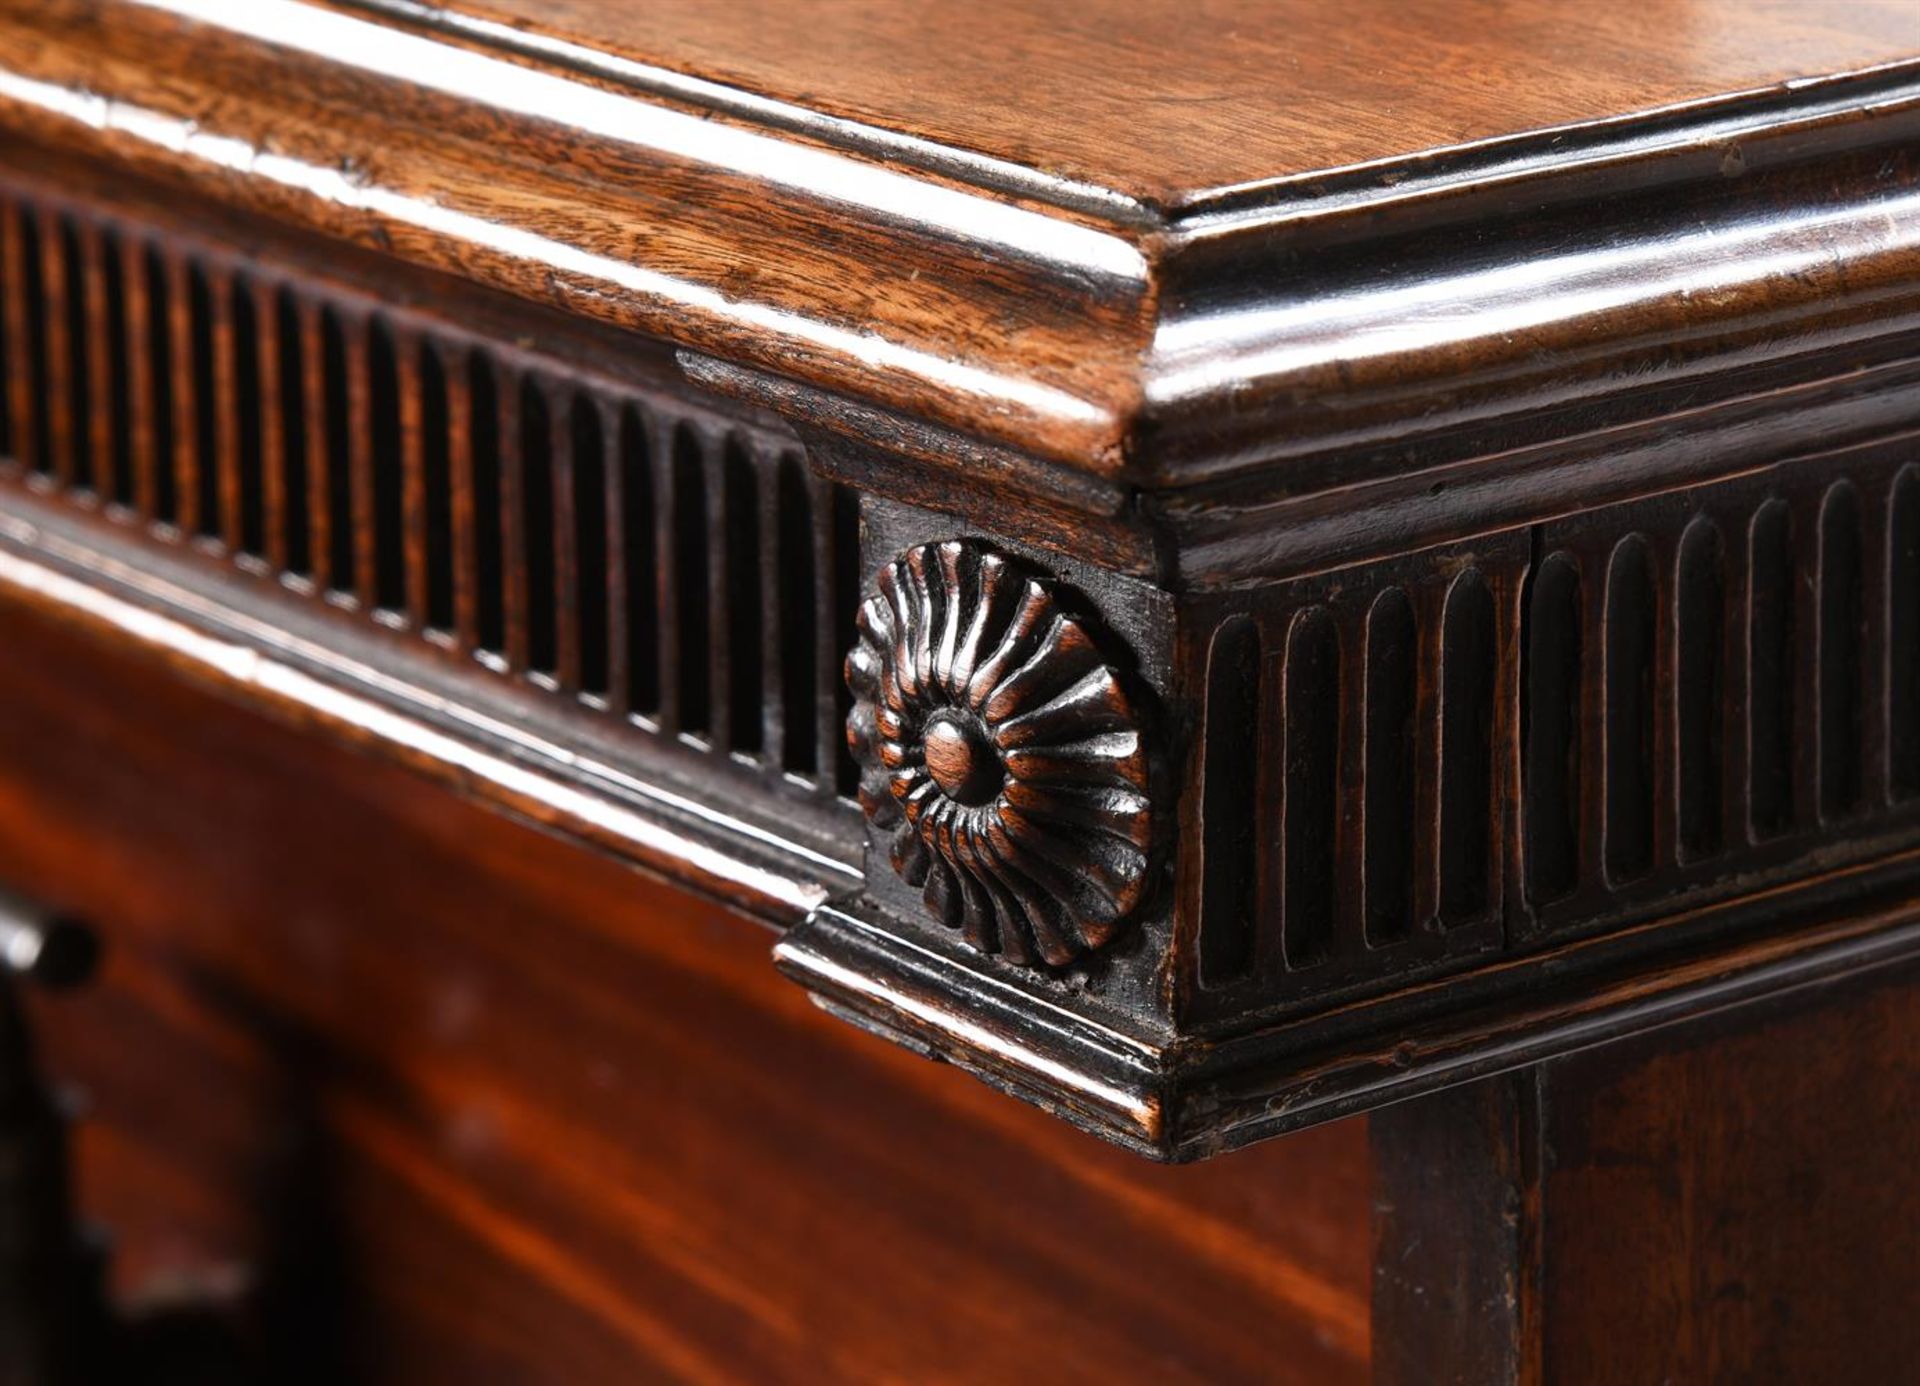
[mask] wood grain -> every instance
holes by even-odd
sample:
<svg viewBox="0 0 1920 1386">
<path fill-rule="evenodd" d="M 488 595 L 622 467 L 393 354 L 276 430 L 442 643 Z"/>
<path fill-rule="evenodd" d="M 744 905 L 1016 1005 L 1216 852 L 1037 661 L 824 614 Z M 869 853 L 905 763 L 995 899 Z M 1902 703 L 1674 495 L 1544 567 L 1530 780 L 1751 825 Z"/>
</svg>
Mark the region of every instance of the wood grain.
<svg viewBox="0 0 1920 1386">
<path fill-rule="evenodd" d="M 1656 1044 L 1639 1042 L 1565 1061 L 1550 1068 L 1545 1135 L 1550 1153 L 1541 1254 L 1548 1268 L 1542 1360 L 1549 1380 L 1560 1382 L 1893 1380 L 1911 1371 L 1920 1331 L 1897 1288 L 1920 1278 L 1920 1199 L 1908 1174 L 1920 1159 L 1920 1126 L 1906 1097 L 1920 1080 L 1920 996 L 1910 970 L 1878 982 L 1797 998 L 1765 1015 L 1699 1026 Z"/>
<path fill-rule="evenodd" d="M 1571 18 L 1563 6 L 1474 3 L 1377 8 L 1346 41 L 1351 15 L 1295 4 L 1242 23 L 1238 9 L 1197 24 L 1160 5 L 1121 25 L 1107 7 L 1072 25 L 1010 3 L 951 24 L 992 30 L 1004 100 L 943 26 L 913 60 L 897 12 L 848 6 L 863 22 L 821 17 L 803 45 L 840 62 L 834 34 L 908 81 L 873 81 L 913 110 L 916 65 L 945 64 L 973 107 L 1015 123 L 995 155 L 957 156 L 945 130 L 882 141 L 835 126 L 832 102 L 769 70 L 799 105 L 752 99 L 715 60 L 693 85 L 602 50 L 433 25 L 434 12 L 265 1 L 237 9 L 196 0 L 12 0 L 0 8 L 0 125 L 24 145 L 94 160 L 623 327 L 818 393 L 809 413 L 852 437 L 890 438 L 894 413 L 1024 454 L 1014 489 L 1047 495 L 1061 467 L 1104 482 L 1171 487 L 1289 464 L 1286 490 L 1303 490 L 1297 462 L 1386 447 L 1403 472 L 1417 432 L 1421 470 L 1466 433 L 1492 448 L 1541 441 L 1577 411 L 1670 399 L 1768 352 L 1856 351 L 1914 322 L 1911 149 L 1920 103 L 1919 42 L 1899 0 L 1820 8 L 1667 2 Z M 1250 159 L 1213 201 L 1164 205 L 1054 174 L 1048 89 L 1071 96 L 1120 173 L 1206 163 L 1201 149 Z M 684 24 L 687 46 L 786 41 L 764 5 Z M 1243 96 L 1250 84 L 1291 117 L 1263 133 Z"/>
<path fill-rule="evenodd" d="M 91 1094 L 80 1138 L 85 1208 L 116 1231 L 122 1290 L 139 1295 L 260 1278 L 258 1341 L 290 1380 L 573 1382 L 635 1379 L 1000 1381 L 1038 1371 L 1060 1381 L 1362 1381 L 1367 1349 L 1364 1128 L 1347 1122 L 1201 1170 L 1158 1169 L 820 1015 L 766 966 L 769 936 L 754 925 L 439 792 L 410 775 L 262 721 L 9 607 L 0 607 L 10 666 L 35 677 L 0 679 L 0 877 L 87 913 L 105 933 L 109 961 L 95 990 L 39 1006 L 50 1067 Z"/>
<path fill-rule="evenodd" d="M 1920 1128 L 1905 1097 L 1915 1081 L 1920 995 L 1911 969 L 1777 999 L 1771 1004 L 1548 1063 L 1535 1070 L 1403 1105 L 1373 1119 L 1379 1241 L 1375 1284 L 1376 1380 L 1381 1386 L 1444 1381 L 1503 1383 L 1779 1382 L 1895 1380 L 1908 1375 L 1920 1336 L 1901 1290 L 1920 1272 L 1920 1208 L 1908 1173 L 1920 1154 Z"/>
<path fill-rule="evenodd" d="M 1538 1105 L 1532 1073 L 1453 1088 L 1439 1095 L 1387 1108 L 1369 1122 L 1375 1175 L 1374 1380 L 1377 1386 L 1482 1386 L 1538 1380 Z"/>
<path fill-rule="evenodd" d="M 807 362 L 865 377 L 855 391 L 959 422 L 1001 410 L 1015 434 L 1034 424 L 1036 451 L 1113 455 L 1112 421 L 1132 387 L 1113 372 L 1115 350 L 1137 351 L 1146 264 L 1130 233 L 881 166 L 871 160 L 729 125 L 500 59 L 302 6 L 220 11 L 223 24 L 194 23 L 150 6 L 96 0 L 0 9 L 4 119 L 17 134 L 70 154 L 87 148 L 123 167 L 204 184 L 213 202 L 235 201 L 352 241 L 689 346 L 807 373 Z M 877 268 L 895 282 L 878 292 L 866 275 Z"/>
<path fill-rule="evenodd" d="M 763 0 L 717 6 L 682 0 L 636 7 L 613 0 L 453 0 L 435 18 L 452 29 L 468 18 L 708 81 L 1162 205 L 1202 200 L 1208 192 L 1774 87 L 1788 80 L 1920 57 L 1920 16 L 1902 0 L 1823 5 L 1774 0 L 1661 0 L 1625 6 L 1570 7 L 1547 0 L 1373 0 L 1333 7 L 1316 0 L 1098 0 L 1064 11 L 1050 0 L 1004 0 L 963 8 L 864 0 L 804 7 Z M 371 7 L 404 13 L 408 6 L 371 0 Z"/>
</svg>

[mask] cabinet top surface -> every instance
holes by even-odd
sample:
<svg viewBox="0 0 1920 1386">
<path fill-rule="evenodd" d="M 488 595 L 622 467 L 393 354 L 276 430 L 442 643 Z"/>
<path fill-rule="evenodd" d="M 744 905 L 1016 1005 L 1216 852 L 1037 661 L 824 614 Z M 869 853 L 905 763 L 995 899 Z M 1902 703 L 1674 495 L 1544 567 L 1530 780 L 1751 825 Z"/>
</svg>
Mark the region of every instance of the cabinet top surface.
<svg viewBox="0 0 1920 1386">
<path fill-rule="evenodd" d="M 661 69 L 1150 202 L 1176 205 L 1224 190 L 1769 90 L 1803 79 L 1859 71 L 1920 55 L 1920 6 L 1906 0 L 1644 0 L 1628 5 L 1577 5 L 1554 0 L 1095 0 L 1067 7 L 1050 0 L 994 0 L 968 7 L 858 0 L 795 5 L 788 0 L 656 0 L 644 6 L 598 0 L 454 0 L 439 10 L 450 25 L 500 25 L 629 63 Z M 374 8 L 400 8 L 400 0 L 370 0 Z"/>
</svg>

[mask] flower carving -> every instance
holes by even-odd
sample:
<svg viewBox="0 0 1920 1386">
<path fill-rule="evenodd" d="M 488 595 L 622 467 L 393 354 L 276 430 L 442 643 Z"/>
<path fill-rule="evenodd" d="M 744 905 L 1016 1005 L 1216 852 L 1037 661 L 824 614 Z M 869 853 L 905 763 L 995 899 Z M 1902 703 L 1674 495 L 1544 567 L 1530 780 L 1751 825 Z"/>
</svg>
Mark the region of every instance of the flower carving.
<svg viewBox="0 0 1920 1386">
<path fill-rule="evenodd" d="M 977 948 L 1025 964 L 1064 965 L 1110 941 L 1140 902 L 1149 884 L 1153 817 L 1141 720 L 1123 682 L 1084 624 L 1064 609 L 1055 590 L 1015 561 L 979 543 L 952 541 L 909 549 L 884 569 L 858 617 L 858 639 L 847 660 L 846 676 L 855 699 L 848 723 L 849 743 L 862 771 L 859 797 L 869 820 L 889 838 L 893 870 L 922 891 L 929 912 Z"/>
</svg>

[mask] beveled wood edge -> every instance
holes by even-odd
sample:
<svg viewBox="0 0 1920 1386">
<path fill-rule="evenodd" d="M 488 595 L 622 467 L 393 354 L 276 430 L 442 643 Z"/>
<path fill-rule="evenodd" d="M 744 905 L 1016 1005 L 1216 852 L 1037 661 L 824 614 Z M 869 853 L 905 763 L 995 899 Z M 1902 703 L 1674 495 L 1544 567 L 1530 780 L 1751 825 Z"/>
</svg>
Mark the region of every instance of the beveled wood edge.
<svg viewBox="0 0 1920 1386">
<path fill-rule="evenodd" d="M 1103 473 L 1122 465 L 1121 435 L 1136 398 L 1131 369 L 1147 339 L 1152 273 L 1138 233 L 705 112 L 584 81 L 578 73 L 376 24 L 361 14 L 312 6 L 179 4 L 201 22 L 133 1 L 6 0 L 0 17 L 0 129 L 66 157 L 87 158 L 542 302 L 718 356 L 831 382 L 854 395 Z M 1016 349 L 1004 328 L 1011 315 L 1024 323 Z"/>
<path fill-rule="evenodd" d="M 1827 133 L 1913 105 L 1920 78 L 1920 53 L 1914 58 L 1603 118 L 1428 149 L 1370 163 L 1205 191 L 1182 205 L 1168 227 L 1183 246 L 1236 237 L 1249 231 L 1348 217 L 1363 211 L 1398 215 L 1423 204 L 1441 204 L 1470 189 L 1521 195 L 1516 201 L 1554 202 L 1558 191 L 1577 192 L 1597 175 L 1623 177 L 1623 187 L 1638 189 L 1724 176 L 1728 153 L 1755 138 L 1770 138 L 1779 132 Z"/>
<path fill-rule="evenodd" d="M 1026 990 L 955 963 L 888 930 L 880 913 L 855 901 L 843 907 L 822 906 L 785 933 L 774 947 L 774 963 L 827 1011 L 882 1038 L 958 1068 L 1110 1142 L 1158 1160 L 1171 1160 L 1162 1051 L 1157 1045 L 1092 1022 Z"/>
<path fill-rule="evenodd" d="M 1795 364 L 1807 380 L 1909 336 L 1920 322 L 1920 164 L 1920 80 L 1883 105 L 1762 131 L 1736 145 L 1694 147 L 1672 157 L 1692 169 L 1569 169 L 1565 178 L 1524 189 L 1471 183 L 1380 215 L 1359 233 L 1329 212 L 1322 224 L 1258 229 L 1168 249 L 1132 440 L 1135 481 L 1159 491 L 1237 486 L 1277 494 L 1335 490 L 1349 478 L 1339 459 L 1372 451 L 1458 460 L 1500 451 L 1608 423 L 1737 396 L 1755 368 Z M 1325 263 L 1303 292 L 1274 266 Z M 1478 246 L 1471 256 L 1430 250 L 1459 237 Z"/>
<path fill-rule="evenodd" d="M 1920 428 L 1920 363 L 1909 337 L 1896 333 L 1871 351 L 1821 353 L 1742 377 L 1714 398 L 1688 396 L 1638 416 L 1506 446 L 1467 447 L 1458 458 L 1436 450 L 1424 466 L 1408 466 L 1400 450 L 1342 454 L 1333 461 L 1353 477 L 1266 494 L 1257 484 L 1222 493 L 1204 488 L 1130 491 L 773 375 L 681 350 L 675 354 L 685 376 L 702 390 L 786 418 L 801 436 L 813 469 L 856 490 L 940 511 L 984 532 L 1002 534 L 1179 592 L 1209 591 L 1338 570 L 1767 469 L 1798 469 L 1838 459 L 1860 448 L 1910 440 Z"/>
<path fill-rule="evenodd" d="M 1920 851 L 1695 914 L 1707 938 L 1676 959 L 1620 958 L 1617 941 L 1597 940 L 1508 964 L 1507 999 L 1434 1011 L 1395 1023 L 1396 996 L 1369 1001 L 1369 1027 L 1324 1038 L 1325 1018 L 1277 1026 L 1216 1044 L 1126 1036 L 1070 1016 L 1040 998 L 894 935 L 857 904 L 826 904 L 785 934 L 775 948 L 776 963 L 830 1012 L 1064 1118 L 1089 1133 L 1164 1163 L 1193 1163 L 1287 1133 L 1802 989 L 1908 961 L 1920 954 Z M 1439 994 L 1449 986 L 1444 978 L 1424 988 Z"/>
<path fill-rule="evenodd" d="M 577 70 L 621 88 L 694 105 L 750 124 L 811 138 L 861 155 L 924 169 L 991 192 L 1004 193 L 1123 226 L 1136 225 L 1185 237 L 1208 237 L 1246 229 L 1252 224 L 1342 214 L 1361 208 L 1398 205 L 1449 191 L 1468 179 L 1481 183 L 1564 177 L 1574 170 L 1666 153 L 1694 153 L 1711 147 L 1717 160 L 1728 144 L 1779 124 L 1817 122 L 1900 98 L 1901 88 L 1920 71 L 1920 56 L 1597 118 L 1408 151 L 1389 158 L 1204 189 L 1165 203 L 855 118 L 831 115 L 759 93 L 417 0 L 330 0 L 339 7 L 458 37 L 481 48 Z"/>
<path fill-rule="evenodd" d="M 1902 63 L 1532 136 L 1435 152 L 1280 189 L 1236 191 L 1234 210 L 1140 222 L 937 159 L 924 168 L 852 135 L 712 94 L 583 72 L 577 56 L 534 53 L 427 22 L 399 24 L 389 46 L 422 45 L 452 61 L 486 64 L 513 92 L 447 79 L 425 93 L 402 74 L 408 52 L 365 58 L 366 4 L 297 9 L 178 0 L 172 7 L 228 26 L 224 35 L 143 4 L 112 4 L 110 23 L 78 0 L 5 0 L 0 18 L 0 128 L 71 154 L 96 156 L 209 196 L 669 341 L 685 349 L 1030 456 L 1036 493 L 1062 467 L 1119 485 L 1176 488 L 1237 474 L 1298 491 L 1302 477 L 1279 449 L 1337 454 L 1409 408 L 1422 433 L 1605 400 L 1734 366 L 1770 346 L 1851 348 L 1920 323 L 1920 304 L 1883 288 L 1911 284 L 1920 216 L 1863 202 L 1834 221 L 1850 275 L 1781 274 L 1767 265 L 1808 251 L 1792 216 L 1741 242 L 1738 263 L 1712 266 L 1713 295 L 1643 284 L 1644 266 L 1626 265 L 1602 287 L 1629 300 L 1594 317 L 1511 332 L 1498 312 L 1468 340 L 1396 348 L 1360 371 L 1342 357 L 1346 341 L 1406 321 L 1397 295 L 1417 288 L 1429 317 L 1467 321 L 1484 306 L 1485 277 L 1405 268 L 1390 239 L 1550 207 L 1577 227 L 1604 227 L 1622 195 L 1661 187 L 1694 194 L 1793 165 L 1809 196 L 1866 198 L 1883 188 L 1845 163 L 1920 127 L 1920 63 Z M 1384 246 L 1363 301 L 1339 304 L 1353 330 L 1329 330 L 1325 298 L 1290 304 L 1266 266 L 1332 244 L 1347 253 Z M 1690 227 L 1705 255 L 1726 230 L 1677 205 L 1674 224 L 1613 227 L 1652 256 Z M 1215 315 L 1228 302 L 1242 323 L 1273 313 L 1300 326 L 1237 339 Z M 1437 415 L 1407 402 L 1439 381 L 1453 403 Z M 1524 290 L 1534 304 L 1594 285 L 1554 281 Z M 634 134 L 592 114 L 609 101 L 633 120 Z M 1636 359 L 1618 369 L 1596 363 L 1595 342 Z M 1725 330 L 1765 318 L 1758 335 L 1722 341 Z M 845 267 L 820 263 L 823 226 Z M 483 128 L 491 161 L 479 168 L 473 139 Z"/>
<path fill-rule="evenodd" d="M 782 417 L 800 437 L 813 471 L 862 494 L 915 503 L 963 518 L 983 530 L 1011 534 L 1129 576 L 1165 579 L 1172 557 L 1157 544 L 1153 531 L 1142 526 L 1138 493 L 1121 483 L 1094 478 L 1056 463 L 759 370 L 682 349 L 674 354 L 685 377 L 702 391 Z"/>
<path fill-rule="evenodd" d="M 0 512 L 0 598 L 32 608 L 85 633 L 157 659 L 169 669 L 276 718 L 406 765 L 458 792 L 592 847 L 773 926 L 784 926 L 861 883 L 857 861 L 847 852 L 837 855 L 740 814 L 738 801 L 708 802 L 669 780 L 609 760 L 569 738 L 566 746 L 550 740 L 465 684 L 456 693 L 433 687 L 434 679 L 418 658 L 405 660 L 408 678 L 382 671 L 380 633 L 332 628 L 316 633 L 317 615 L 276 605 L 271 624 L 226 598 L 219 579 L 165 553 L 140 552 L 137 563 L 103 543 L 87 521 L 10 485 Z"/>
<path fill-rule="evenodd" d="M 711 80 L 417 0 L 334 0 L 341 8 L 361 11 L 412 26 L 431 29 L 482 48 L 574 70 L 621 88 L 704 109 L 742 122 L 811 139 L 867 157 L 920 169 L 989 191 L 1003 193 L 1125 226 L 1164 227 L 1168 213 L 1155 204 L 1094 183 L 848 117 L 831 115 L 791 102 L 757 94 L 746 88 Z"/>
</svg>

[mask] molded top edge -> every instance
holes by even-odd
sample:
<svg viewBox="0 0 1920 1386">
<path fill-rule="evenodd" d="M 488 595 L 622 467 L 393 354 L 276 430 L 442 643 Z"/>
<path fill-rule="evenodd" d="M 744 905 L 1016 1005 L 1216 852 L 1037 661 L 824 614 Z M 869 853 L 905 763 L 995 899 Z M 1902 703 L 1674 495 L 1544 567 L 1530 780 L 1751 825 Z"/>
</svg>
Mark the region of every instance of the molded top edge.
<svg viewBox="0 0 1920 1386">
<path fill-rule="evenodd" d="M 1904 1 L 1848 7 L 1870 19 L 1852 39 L 1823 29 L 1779 58 L 1822 71 L 1711 95 L 1668 83 L 1669 107 L 1534 130 L 1516 115 L 1442 148 L 1410 134 L 1375 161 L 1260 160 L 1254 181 L 1228 185 L 1208 162 L 1179 188 L 1125 173 L 1154 167 L 1153 133 L 1174 127 L 1209 146 L 1237 138 L 1202 114 L 1139 122 L 1138 155 L 1083 174 L 1046 144 L 959 140 L 950 128 L 839 110 L 834 93 L 749 85 L 723 62 L 670 64 L 671 51 L 591 42 L 614 8 L 566 0 L 537 28 L 520 0 L 247 0 L 0 0 L 0 126 L 56 151 L 73 151 L 702 353 L 1128 487 L 1177 488 L 1269 466 L 1277 445 L 1343 450 L 1365 420 L 1441 422 L 1454 401 L 1483 415 L 1531 411 L 1570 397 L 1563 370 L 1614 338 L 1667 370 L 1720 371 L 1736 324 L 1743 358 L 1894 331 L 1920 310 L 1907 287 L 1920 242 L 1910 169 L 1861 174 L 1858 155 L 1920 124 L 1920 58 Z M 1074 28 L 1076 87 L 1095 105 L 1148 67 L 1098 67 L 1117 40 L 1082 31 L 1116 19 L 1116 0 Z M 1743 160 L 1777 180 L 1774 192 L 1703 208 L 1657 205 L 1636 223 L 1617 211 L 1622 193 L 1670 189 L 1710 200 L 1742 177 Z M 1799 32 L 1786 7 L 1700 0 L 1703 14 L 1741 8 L 1764 33 Z M 1491 219 L 1552 208 L 1556 222 L 1481 245 Z M 1379 45 L 1392 26 L 1380 14 L 1355 18 L 1355 43 Z M 1067 58 L 1037 52 L 1008 68 L 1060 74 Z M 669 0 L 628 16 L 637 27 L 680 14 Z M 704 42 L 741 40 L 733 6 Z M 1498 70 L 1499 45 L 1449 48 Z M 1658 275 L 1682 235 L 1689 274 Z M 1594 373 L 1593 396 L 1624 386 L 1626 370 Z M 1419 264 L 1393 247 L 1417 227 L 1425 237 Z M 1550 108 L 1575 121 L 1601 107 L 1569 99 Z M 839 0 L 864 25 L 906 24 Z M 1430 24 L 1440 0 L 1410 0 L 1405 11 Z M 1056 92 L 1021 115 L 1039 133 Z M 1272 149 L 1271 133 L 1248 127 L 1247 150 Z M 1141 12 L 1157 23 L 1173 0 L 1148 0 Z M 957 68 L 984 60 L 957 40 Z M 1349 137 L 1333 153 L 1368 153 Z"/>
<path fill-rule="evenodd" d="M 629 86 L 1121 221 L 1163 212 L 1168 218 L 1311 195 L 1322 182 L 1369 182 L 1380 188 L 1528 148 L 1563 159 L 1584 146 L 1636 139 L 1646 127 L 1717 122 L 1817 101 L 1831 83 L 1920 60 L 1920 14 L 1902 0 L 1815 7 L 1784 0 L 1652 0 L 1629 6 L 1569 7 L 1551 0 L 1372 0 L 1338 6 L 1304 0 L 1092 0 L 1068 16 L 1046 0 L 998 0 L 963 8 L 840 0 L 798 7 L 776 0 L 660 0 L 643 7 L 586 0 L 347 0 L 357 7 L 565 64 Z"/>
</svg>

